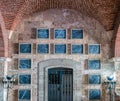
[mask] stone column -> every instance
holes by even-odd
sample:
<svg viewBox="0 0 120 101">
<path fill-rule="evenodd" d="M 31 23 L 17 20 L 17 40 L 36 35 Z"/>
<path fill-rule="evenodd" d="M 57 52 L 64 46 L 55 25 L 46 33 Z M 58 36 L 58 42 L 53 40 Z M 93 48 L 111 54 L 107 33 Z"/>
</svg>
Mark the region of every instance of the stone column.
<svg viewBox="0 0 120 101">
<path fill-rule="evenodd" d="M 113 58 L 113 59 L 115 66 L 116 79 L 116 83 L 115 92 L 119 97 L 120 95 L 120 57 L 117 57 Z"/>
<path fill-rule="evenodd" d="M 8 62 L 12 61 L 11 60 L 10 58 L 2 57 L 0 58 L 1 68 L 0 66 L 1 72 L 1 74 L 0 72 L 1 76 L 1 80 L 2 79 L 7 76 L 8 72 Z M 7 101 L 8 93 L 8 89 L 3 87 L 5 86 L 2 84 L 0 85 L 2 85 L 1 88 L 2 92 L 1 90 L 2 94 L 1 92 L 2 98 L 1 96 L 0 101 Z"/>
<path fill-rule="evenodd" d="M 0 85 L 0 101 L 4 101 L 3 98 L 3 89 L 4 91 L 3 87 L 2 80 L 4 76 L 4 64 L 3 60 L 4 62 L 3 58 L 0 58 L 0 82 L 1 80 Z"/>
</svg>

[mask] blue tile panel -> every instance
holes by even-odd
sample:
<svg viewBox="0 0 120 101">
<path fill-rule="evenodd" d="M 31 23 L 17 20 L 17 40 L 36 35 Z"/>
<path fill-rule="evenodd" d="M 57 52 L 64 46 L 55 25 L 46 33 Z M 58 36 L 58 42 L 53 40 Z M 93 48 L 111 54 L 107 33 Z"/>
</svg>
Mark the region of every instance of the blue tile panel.
<svg viewBox="0 0 120 101">
<path fill-rule="evenodd" d="M 55 47 L 55 53 L 66 53 L 66 45 L 64 44 L 56 44 Z"/>
<path fill-rule="evenodd" d="M 72 45 L 72 53 L 83 53 L 83 45 Z"/>
<path fill-rule="evenodd" d="M 100 54 L 100 45 L 89 45 L 89 54 Z"/>
<path fill-rule="evenodd" d="M 72 39 L 83 39 L 83 30 L 77 29 L 76 30 L 72 30 L 72 34 L 71 32 L 72 36 Z"/>
<path fill-rule="evenodd" d="M 24 75 L 19 75 L 19 84 L 31 84 L 31 75 L 26 75 L 28 74 Z"/>
<path fill-rule="evenodd" d="M 88 65 L 89 69 L 100 69 L 101 64 L 100 61 L 101 60 L 89 60 Z"/>
<path fill-rule="evenodd" d="M 66 38 L 66 30 L 64 29 L 56 29 L 54 32 L 54 34 L 55 38 L 59 38 L 63 39 Z"/>
<path fill-rule="evenodd" d="M 91 89 L 93 90 L 89 90 L 89 100 L 100 100 L 101 95 L 101 91 L 98 89 Z"/>
<path fill-rule="evenodd" d="M 100 84 L 101 82 L 101 76 L 99 75 L 89 75 L 89 84 Z"/>
<path fill-rule="evenodd" d="M 23 90 L 19 90 L 19 100 L 22 100 L 20 101 L 25 100 L 30 100 L 31 98 L 31 91 L 30 90 L 22 89 Z"/>
<path fill-rule="evenodd" d="M 31 53 L 31 44 L 20 44 L 20 53 Z"/>
<path fill-rule="evenodd" d="M 31 59 L 20 59 L 19 62 L 19 68 L 22 69 L 30 69 L 31 67 Z"/>
<path fill-rule="evenodd" d="M 49 38 L 49 29 L 40 29 L 39 28 L 37 37 L 40 38 Z"/>
<path fill-rule="evenodd" d="M 40 53 L 49 53 L 49 45 L 47 44 L 38 44 L 37 48 L 37 52 Z"/>
</svg>

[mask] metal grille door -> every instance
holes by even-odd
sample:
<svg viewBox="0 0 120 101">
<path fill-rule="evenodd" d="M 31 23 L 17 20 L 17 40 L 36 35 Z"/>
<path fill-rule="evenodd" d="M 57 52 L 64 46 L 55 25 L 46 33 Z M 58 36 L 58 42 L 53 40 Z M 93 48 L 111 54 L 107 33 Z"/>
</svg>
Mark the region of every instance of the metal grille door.
<svg viewBox="0 0 120 101">
<path fill-rule="evenodd" d="M 73 101 L 73 71 L 72 69 L 64 68 L 51 68 L 53 69 L 48 69 L 48 101 Z"/>
</svg>

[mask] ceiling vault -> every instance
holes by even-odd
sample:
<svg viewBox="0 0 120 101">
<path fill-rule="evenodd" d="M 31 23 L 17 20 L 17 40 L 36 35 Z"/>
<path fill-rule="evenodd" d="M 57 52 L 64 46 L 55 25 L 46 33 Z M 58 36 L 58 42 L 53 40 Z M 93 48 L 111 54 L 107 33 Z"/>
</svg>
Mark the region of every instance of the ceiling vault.
<svg viewBox="0 0 120 101">
<path fill-rule="evenodd" d="M 13 30 L 19 21 L 26 16 L 28 16 L 34 13 L 43 11 L 49 9 L 55 9 L 59 8 L 72 9 L 76 10 L 81 13 L 87 16 L 92 17 L 99 21 L 103 26 L 106 30 L 113 30 L 115 22 L 115 19 L 119 10 L 120 6 L 120 0 L 86 0 L 0 0 L 0 9 L 2 13 L 2 15 L 4 19 L 6 29 Z"/>
</svg>

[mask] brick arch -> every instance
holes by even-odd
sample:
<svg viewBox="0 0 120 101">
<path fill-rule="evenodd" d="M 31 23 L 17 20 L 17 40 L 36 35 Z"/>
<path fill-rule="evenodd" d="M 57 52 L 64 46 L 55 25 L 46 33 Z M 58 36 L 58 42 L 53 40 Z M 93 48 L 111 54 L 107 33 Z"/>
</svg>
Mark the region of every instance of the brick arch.
<svg viewBox="0 0 120 101">
<path fill-rule="evenodd" d="M 115 57 L 120 57 L 120 23 L 117 31 L 117 33 L 115 43 Z"/>
<path fill-rule="evenodd" d="M 5 23 L 1 12 L 0 10 L 0 57 L 8 57 L 8 36 L 7 38 L 8 34 L 7 36 L 7 31 L 5 27 Z"/>
<path fill-rule="evenodd" d="M 120 12 L 118 12 L 118 15 L 116 21 L 116 26 L 115 30 L 116 34 L 115 45 L 115 52 L 114 50 L 115 54 L 115 57 L 120 57 Z"/>
<path fill-rule="evenodd" d="M 2 32 L 1 26 L 0 28 L 0 57 L 4 57 L 4 42 Z"/>
<path fill-rule="evenodd" d="M 91 0 L 70 0 L 69 2 L 65 0 L 17 0 L 22 2 L 19 2 L 19 3 L 14 1 L 14 2 L 16 5 L 20 3 L 20 4 L 21 5 L 17 6 L 12 5 L 13 3 L 11 4 L 11 8 L 13 6 L 18 10 L 15 10 L 14 14 L 10 17 L 10 15 L 4 15 L 5 19 L 6 19 L 5 22 L 6 22 L 5 24 L 8 29 L 14 30 L 14 29 L 21 20 L 23 18 L 32 14 L 43 11 L 50 9 L 58 9 L 62 8 L 67 9 L 72 9 L 76 10 L 85 15 L 88 16 L 92 17 L 99 21 L 103 26 L 106 30 L 110 30 L 113 29 L 113 22 L 115 21 L 111 21 L 115 16 L 116 15 L 112 13 L 116 12 L 114 11 L 117 10 L 117 4 L 119 4 L 119 3 L 114 1 L 110 2 L 111 1 L 106 0 L 103 2 L 102 2 L 99 0 L 98 0 L 91 2 Z M 107 9 L 103 9 L 108 7 L 110 6 L 111 7 Z M 10 2 L 6 2 L 9 4 L 10 4 Z M 116 9 L 110 9 L 112 8 L 116 8 Z M 102 12 L 97 12 L 100 11 Z"/>
</svg>

